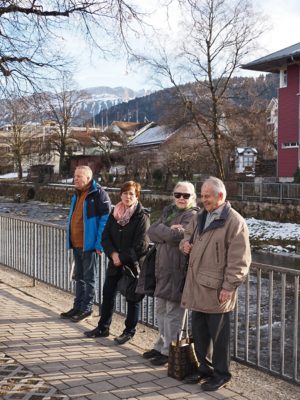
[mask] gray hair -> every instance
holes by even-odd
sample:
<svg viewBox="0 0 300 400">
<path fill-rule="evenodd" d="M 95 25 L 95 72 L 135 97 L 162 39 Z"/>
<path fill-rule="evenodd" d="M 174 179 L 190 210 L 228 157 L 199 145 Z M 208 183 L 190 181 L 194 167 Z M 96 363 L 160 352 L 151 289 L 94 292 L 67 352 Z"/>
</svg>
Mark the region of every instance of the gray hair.
<svg viewBox="0 0 300 400">
<path fill-rule="evenodd" d="M 196 206 L 196 194 L 194 185 L 191 182 L 187 181 L 179 181 L 175 186 L 173 192 L 175 192 L 178 187 L 181 186 L 185 187 L 191 195 L 189 199 L 188 207 L 189 205 L 189 207 L 192 206 L 192 207 Z"/>
<path fill-rule="evenodd" d="M 211 186 L 216 196 L 219 194 L 217 193 L 221 193 L 223 194 L 223 198 L 224 202 L 226 200 L 227 192 L 224 184 L 223 181 L 216 177 L 210 176 L 210 177 L 206 179 L 203 183 L 203 185 L 207 185 Z"/>
<path fill-rule="evenodd" d="M 83 170 L 85 175 L 90 178 L 91 181 L 93 177 L 93 172 L 91 168 L 89 166 L 85 165 L 80 165 L 75 168 L 75 171 L 81 169 L 79 170 Z"/>
</svg>

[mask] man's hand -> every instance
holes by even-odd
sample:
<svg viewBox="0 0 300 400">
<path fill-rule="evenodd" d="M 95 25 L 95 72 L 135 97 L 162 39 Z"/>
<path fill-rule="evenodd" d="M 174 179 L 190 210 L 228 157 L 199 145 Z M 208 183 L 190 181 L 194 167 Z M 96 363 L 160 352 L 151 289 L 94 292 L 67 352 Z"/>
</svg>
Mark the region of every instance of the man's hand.
<svg viewBox="0 0 300 400">
<path fill-rule="evenodd" d="M 112 260 L 114 265 L 117 267 L 123 266 L 122 265 L 122 264 L 120 260 L 119 255 L 117 252 L 113 252 L 111 255 Z"/>
<path fill-rule="evenodd" d="M 223 289 L 222 288 L 219 295 L 219 299 L 220 303 L 223 303 L 227 301 L 231 300 L 232 296 L 234 292 L 235 291 L 230 291 Z"/>
<path fill-rule="evenodd" d="M 187 255 L 190 254 L 190 253 L 192 249 L 193 245 L 188 242 L 187 240 L 186 243 L 185 241 L 182 247 L 183 251 L 183 253 Z"/>
<path fill-rule="evenodd" d="M 96 250 L 96 252 L 100 257 L 102 255 L 102 251 L 98 250 Z"/>
</svg>

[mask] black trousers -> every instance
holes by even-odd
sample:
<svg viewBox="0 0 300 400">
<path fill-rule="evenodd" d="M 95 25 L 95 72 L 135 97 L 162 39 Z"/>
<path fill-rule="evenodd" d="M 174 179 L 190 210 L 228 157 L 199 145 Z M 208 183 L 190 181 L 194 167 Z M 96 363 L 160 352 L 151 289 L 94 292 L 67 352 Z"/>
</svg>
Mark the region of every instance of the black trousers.
<svg viewBox="0 0 300 400">
<path fill-rule="evenodd" d="M 115 300 L 117 292 L 117 288 L 118 282 L 122 275 L 120 267 L 118 273 L 114 275 L 106 275 L 106 276 L 103 288 L 103 298 L 101 308 L 101 316 L 98 325 L 99 329 L 102 330 L 109 329 L 110 325 L 111 325 L 114 309 Z M 135 302 L 127 301 L 127 315 L 125 321 L 125 326 L 124 333 L 128 333 L 134 335 L 136 331 L 136 326 L 138 322 L 140 305 L 140 302 Z"/>
<path fill-rule="evenodd" d="M 230 312 L 218 314 L 211 314 L 193 311 L 192 314 L 192 331 L 194 342 L 196 355 L 200 364 L 199 371 L 205 374 L 209 374 L 213 373 L 214 376 L 230 379 L 231 375 L 229 371 L 230 363 Z"/>
</svg>

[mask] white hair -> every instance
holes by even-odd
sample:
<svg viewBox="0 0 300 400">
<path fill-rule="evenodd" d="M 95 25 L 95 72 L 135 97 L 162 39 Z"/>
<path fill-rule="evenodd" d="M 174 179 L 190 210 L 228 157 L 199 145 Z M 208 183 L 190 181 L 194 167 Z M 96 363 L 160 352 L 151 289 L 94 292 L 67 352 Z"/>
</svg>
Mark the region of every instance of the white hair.
<svg viewBox="0 0 300 400">
<path fill-rule="evenodd" d="M 179 181 L 175 186 L 173 192 L 176 192 L 176 189 L 181 186 L 185 187 L 187 189 L 191 196 L 190 195 L 188 206 L 196 206 L 196 194 L 194 185 L 191 182 L 187 181 Z"/>
<path fill-rule="evenodd" d="M 91 168 L 89 166 L 85 165 L 80 165 L 75 168 L 75 171 L 80 169 L 80 170 L 84 171 L 84 174 L 92 180 L 93 176 L 93 172 Z"/>
<path fill-rule="evenodd" d="M 227 194 L 227 192 L 224 184 L 223 181 L 216 177 L 210 176 L 210 177 L 206 179 L 203 183 L 203 185 L 207 185 L 211 186 L 216 196 L 220 193 L 224 194 L 223 195 L 223 200 L 225 201 Z"/>
</svg>

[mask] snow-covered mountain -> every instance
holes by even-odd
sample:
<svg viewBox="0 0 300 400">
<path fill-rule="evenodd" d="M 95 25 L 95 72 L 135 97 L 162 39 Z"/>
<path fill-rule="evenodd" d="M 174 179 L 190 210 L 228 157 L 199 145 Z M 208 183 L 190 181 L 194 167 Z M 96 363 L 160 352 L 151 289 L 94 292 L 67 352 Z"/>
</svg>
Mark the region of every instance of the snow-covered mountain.
<svg viewBox="0 0 300 400">
<path fill-rule="evenodd" d="M 78 101 L 78 105 L 76 108 L 76 115 L 74 119 L 74 125 L 82 125 L 83 122 L 87 120 L 92 120 L 94 116 L 98 114 L 103 110 L 107 109 L 113 106 L 133 99 L 137 97 L 142 97 L 148 94 L 145 90 L 135 91 L 125 87 L 117 87 L 113 88 L 107 87 L 91 87 L 83 90 L 84 94 L 82 100 Z"/>
<path fill-rule="evenodd" d="M 117 87 L 113 88 L 104 86 L 95 87 L 84 89 L 78 91 L 78 102 L 72 125 L 81 126 L 87 121 L 93 121 L 94 117 L 102 111 L 111 107 L 138 97 L 143 97 L 149 93 L 144 90 L 134 91 L 131 89 L 124 87 Z M 45 115 L 39 115 L 33 107 L 31 115 L 31 121 L 26 121 L 30 123 L 39 122 L 43 120 L 51 118 L 47 112 L 47 106 L 45 103 Z M 9 114 L 3 109 L 3 113 L 0 111 L 0 126 L 11 124 Z M 57 108 L 61 107 L 58 100 Z M 41 110 L 43 106 L 39 104 Z M 1 105 L 0 101 L 0 110 L 2 109 Z M 6 101 L 2 99 L 3 103 Z"/>
</svg>

